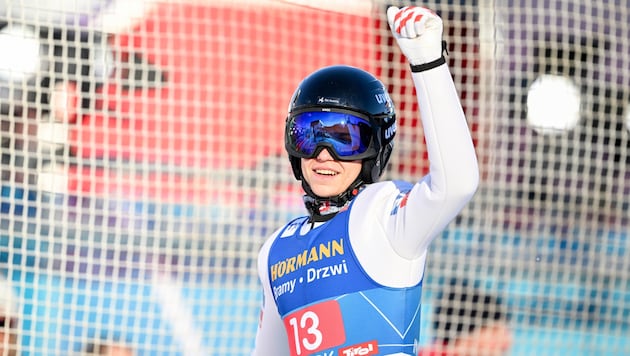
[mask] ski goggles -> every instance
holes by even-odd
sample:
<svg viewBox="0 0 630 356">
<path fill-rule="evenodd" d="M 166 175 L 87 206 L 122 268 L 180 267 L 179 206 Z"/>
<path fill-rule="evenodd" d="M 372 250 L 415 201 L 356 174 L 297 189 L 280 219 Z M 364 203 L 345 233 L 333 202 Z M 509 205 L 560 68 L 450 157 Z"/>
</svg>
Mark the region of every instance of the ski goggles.
<svg viewBox="0 0 630 356">
<path fill-rule="evenodd" d="M 361 117 L 354 113 L 335 111 L 310 111 L 296 114 L 288 118 L 285 136 L 286 148 L 291 155 L 303 158 L 313 158 L 324 148 L 328 148 L 332 155 L 339 160 L 357 160 L 373 156 L 377 153 L 374 147 L 372 125 L 367 117 Z"/>
</svg>

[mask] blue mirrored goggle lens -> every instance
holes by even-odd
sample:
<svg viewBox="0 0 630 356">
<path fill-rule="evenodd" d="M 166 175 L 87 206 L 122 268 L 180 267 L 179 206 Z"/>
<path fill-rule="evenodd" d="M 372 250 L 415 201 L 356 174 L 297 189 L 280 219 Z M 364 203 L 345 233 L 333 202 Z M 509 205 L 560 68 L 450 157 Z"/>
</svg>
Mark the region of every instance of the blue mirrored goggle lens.
<svg viewBox="0 0 630 356">
<path fill-rule="evenodd" d="M 372 129 L 369 121 L 363 118 L 346 113 L 334 112 L 307 112 L 296 115 L 290 119 L 287 132 L 289 143 L 292 149 L 301 154 L 308 157 L 314 154 L 317 150 L 318 146 L 324 145 L 333 149 L 338 156 L 343 157 L 349 157 L 359 155 L 367 151 L 370 146 L 372 138 Z"/>
</svg>

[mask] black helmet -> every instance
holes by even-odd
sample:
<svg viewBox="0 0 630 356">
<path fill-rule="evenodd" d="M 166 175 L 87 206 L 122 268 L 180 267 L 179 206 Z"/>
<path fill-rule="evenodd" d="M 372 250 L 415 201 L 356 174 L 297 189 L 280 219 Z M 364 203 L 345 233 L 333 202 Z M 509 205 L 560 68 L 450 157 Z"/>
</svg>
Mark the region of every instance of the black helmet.
<svg viewBox="0 0 630 356">
<path fill-rule="evenodd" d="M 317 70 L 305 78 L 296 89 L 292 97 L 288 110 L 285 131 L 285 147 L 288 153 L 294 175 L 299 181 L 302 177 L 300 157 L 308 156 L 298 152 L 292 138 L 303 133 L 297 131 L 291 126 L 296 115 L 307 113 L 335 112 L 347 114 L 354 117 L 365 118 L 369 124 L 363 135 L 369 136 L 369 147 L 359 154 L 346 158 L 351 159 L 359 159 L 363 161 L 361 175 L 357 178 L 364 183 L 372 183 L 378 180 L 384 170 L 391 155 L 396 128 L 394 105 L 383 83 L 367 71 L 355 67 L 343 65 L 334 65 Z M 333 146 L 323 143 L 312 155 L 317 154 L 323 147 L 332 148 L 331 153 L 338 159 L 345 159 L 335 152 Z"/>
</svg>

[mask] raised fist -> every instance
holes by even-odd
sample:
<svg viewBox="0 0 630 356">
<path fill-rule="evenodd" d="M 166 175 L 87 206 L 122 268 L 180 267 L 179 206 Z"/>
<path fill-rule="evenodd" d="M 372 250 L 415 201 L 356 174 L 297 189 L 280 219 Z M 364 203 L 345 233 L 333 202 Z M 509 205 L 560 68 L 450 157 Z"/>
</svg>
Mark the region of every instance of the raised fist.
<svg viewBox="0 0 630 356">
<path fill-rule="evenodd" d="M 420 65 L 433 62 L 439 60 L 442 56 L 443 47 L 442 43 L 443 25 L 442 20 L 436 13 L 429 9 L 417 6 L 409 6 L 401 8 L 392 6 L 387 9 L 387 19 L 393 35 L 397 42 L 401 50 L 411 65 Z"/>
</svg>

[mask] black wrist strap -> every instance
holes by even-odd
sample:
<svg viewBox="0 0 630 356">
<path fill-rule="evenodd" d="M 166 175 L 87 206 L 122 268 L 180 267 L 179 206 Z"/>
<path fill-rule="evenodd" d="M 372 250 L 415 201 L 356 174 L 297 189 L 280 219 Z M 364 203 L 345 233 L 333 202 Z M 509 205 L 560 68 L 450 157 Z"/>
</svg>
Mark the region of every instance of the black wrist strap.
<svg viewBox="0 0 630 356">
<path fill-rule="evenodd" d="M 446 60 L 444 55 L 441 56 L 441 57 L 434 61 L 417 65 L 410 65 L 412 73 L 413 72 L 421 72 L 435 68 L 441 65 L 446 63 Z M 447 54 L 448 55 L 447 45 L 446 41 L 442 41 L 442 52 Z"/>
<path fill-rule="evenodd" d="M 446 63 L 445 57 L 443 56 L 438 59 L 434 61 L 417 65 L 411 65 L 411 71 L 414 72 L 421 72 L 432 69 Z"/>
</svg>

